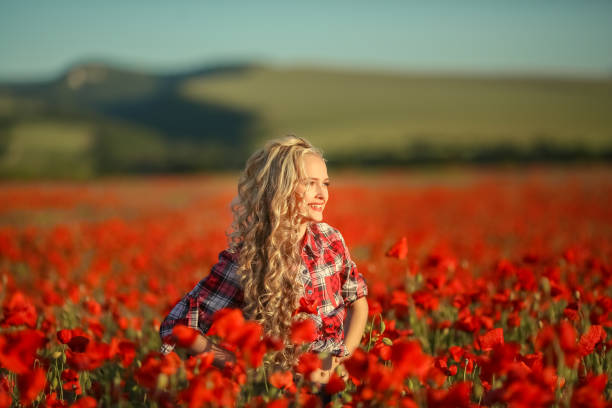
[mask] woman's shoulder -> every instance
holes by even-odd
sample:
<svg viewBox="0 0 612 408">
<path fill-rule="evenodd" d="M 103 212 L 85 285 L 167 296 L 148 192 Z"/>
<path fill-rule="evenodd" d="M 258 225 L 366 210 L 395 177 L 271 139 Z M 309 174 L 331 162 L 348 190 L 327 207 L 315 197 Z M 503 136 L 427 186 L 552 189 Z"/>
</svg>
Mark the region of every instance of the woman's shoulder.
<svg viewBox="0 0 612 408">
<path fill-rule="evenodd" d="M 211 271 L 211 275 L 216 275 L 223 278 L 223 279 L 227 279 L 238 284 L 240 280 L 238 275 L 239 263 L 239 255 L 238 251 L 230 249 L 225 249 L 219 253 L 217 263 L 212 267 Z"/>
<path fill-rule="evenodd" d="M 312 228 L 314 232 L 320 235 L 324 238 L 330 241 L 336 240 L 342 238 L 340 231 L 336 228 L 324 222 L 318 222 L 312 224 Z"/>
<path fill-rule="evenodd" d="M 330 249 L 338 252 L 343 252 L 345 244 L 342 235 L 338 229 L 326 223 L 323 222 L 313 223 L 312 229 L 317 238 L 320 241 L 322 250 Z"/>
<path fill-rule="evenodd" d="M 239 249 L 227 248 L 219 253 L 218 257 L 219 261 L 225 261 L 234 263 L 238 262 L 239 254 Z"/>
</svg>

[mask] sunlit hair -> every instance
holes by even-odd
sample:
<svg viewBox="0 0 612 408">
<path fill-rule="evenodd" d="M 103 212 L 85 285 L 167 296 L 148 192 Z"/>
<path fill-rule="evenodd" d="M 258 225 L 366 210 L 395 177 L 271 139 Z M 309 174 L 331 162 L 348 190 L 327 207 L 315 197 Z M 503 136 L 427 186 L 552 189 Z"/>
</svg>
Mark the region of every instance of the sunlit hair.
<svg viewBox="0 0 612 408">
<path fill-rule="evenodd" d="M 232 230 L 229 236 L 231 250 L 238 253 L 239 273 L 244 293 L 244 313 L 247 318 L 257 321 L 263 325 L 265 333 L 283 340 L 286 346 L 285 352 L 275 355 L 276 363 L 286 366 L 293 363 L 296 353 L 288 342 L 293 311 L 297 308 L 303 287 L 299 276 L 301 261 L 298 231 L 300 219 L 299 211 L 301 198 L 296 196 L 296 186 L 305 179 L 304 162 L 305 154 L 315 154 L 322 158 L 322 153 L 304 139 L 290 135 L 281 139 L 270 141 L 248 159 L 238 184 L 238 195 L 232 205 L 233 219 Z"/>
</svg>

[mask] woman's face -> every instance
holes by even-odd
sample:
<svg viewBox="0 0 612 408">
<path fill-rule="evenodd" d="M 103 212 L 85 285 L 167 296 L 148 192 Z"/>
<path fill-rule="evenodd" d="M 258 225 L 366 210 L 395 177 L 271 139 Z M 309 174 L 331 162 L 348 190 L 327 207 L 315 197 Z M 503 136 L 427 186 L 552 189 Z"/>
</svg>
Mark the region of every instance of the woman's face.
<svg viewBox="0 0 612 408">
<path fill-rule="evenodd" d="M 311 221 L 318 222 L 322 221 L 324 209 L 329 197 L 328 193 L 329 179 L 325 162 L 322 158 L 315 154 L 306 154 L 303 159 L 306 178 L 299 183 L 296 189 L 296 192 L 300 201 L 300 212 L 303 217 L 303 221 Z"/>
</svg>

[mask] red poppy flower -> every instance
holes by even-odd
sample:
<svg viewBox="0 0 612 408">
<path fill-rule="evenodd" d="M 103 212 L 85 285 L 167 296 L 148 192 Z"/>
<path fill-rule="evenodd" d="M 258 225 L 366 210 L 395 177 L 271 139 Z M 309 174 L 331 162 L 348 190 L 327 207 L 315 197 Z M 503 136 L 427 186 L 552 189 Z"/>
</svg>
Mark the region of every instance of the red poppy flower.
<svg viewBox="0 0 612 408">
<path fill-rule="evenodd" d="M 433 311 L 438 309 L 439 305 L 439 297 L 428 291 L 421 290 L 419 291 L 415 291 L 412 295 L 415 304 L 422 309 L 429 311 Z"/>
<path fill-rule="evenodd" d="M 72 331 L 69 329 L 63 329 L 58 331 L 56 335 L 59 342 L 63 344 L 67 344 L 70 340 L 72 337 Z"/>
<path fill-rule="evenodd" d="M 606 408 L 610 406 L 605 399 L 605 395 L 604 391 L 608 380 L 606 373 L 595 376 L 589 375 L 573 392 L 571 400 L 571 406 L 574 408 Z"/>
<path fill-rule="evenodd" d="M 356 349 L 351 357 L 343 362 L 345 367 L 351 376 L 352 379 L 356 379 L 358 381 L 361 379 L 365 379 L 369 371 L 370 360 L 374 360 L 373 363 L 376 364 L 376 357 L 371 354 L 367 354 L 362 349 Z"/>
<path fill-rule="evenodd" d="M 306 320 L 296 321 L 292 323 L 291 332 L 291 338 L 292 342 L 296 344 L 300 344 L 309 343 L 313 341 L 317 338 L 317 330 L 316 325 L 312 319 L 304 319 Z"/>
<path fill-rule="evenodd" d="M 404 236 L 398 241 L 387 251 L 386 256 L 390 257 L 394 257 L 400 259 L 405 259 L 408 254 L 408 247 L 407 238 Z"/>
<path fill-rule="evenodd" d="M 10 408 L 12 404 L 13 400 L 11 393 L 6 389 L 0 387 L 0 408 Z"/>
<path fill-rule="evenodd" d="M 531 376 L 527 370 L 522 370 L 525 372 L 515 377 L 508 380 L 502 389 L 495 390 L 494 393 L 499 391 L 501 402 L 505 402 L 509 407 L 524 408 L 549 408 L 555 401 L 554 391 L 539 379 Z"/>
<path fill-rule="evenodd" d="M 162 373 L 169 375 L 173 375 L 177 370 L 181 362 L 181 361 L 177 354 L 173 352 L 165 355 L 157 352 L 149 352 L 144 358 L 140 367 L 134 372 L 134 377 L 138 383 L 144 387 L 151 389 L 155 389 L 157 385 L 158 376 Z"/>
<path fill-rule="evenodd" d="M 368 309 L 369 309 L 368 313 L 369 317 L 375 316 L 379 314 L 382 314 L 383 310 L 381 303 L 375 300 L 368 298 L 367 297 Z"/>
<path fill-rule="evenodd" d="M 289 371 L 277 371 L 270 375 L 269 380 L 270 384 L 279 389 L 287 389 L 292 392 L 295 392 L 295 385 L 293 381 L 293 374 Z"/>
<path fill-rule="evenodd" d="M 283 397 L 281 397 L 281 398 L 273 400 L 266 405 L 266 408 L 288 408 L 289 404 L 289 400 Z"/>
<path fill-rule="evenodd" d="M 472 383 L 462 381 L 455 383 L 449 390 L 437 390 L 430 387 L 427 391 L 427 406 L 433 408 L 445 408 L 449 407 L 460 408 L 468 408 L 472 407 L 470 397 L 471 393 Z"/>
<path fill-rule="evenodd" d="M 80 395 L 82 392 L 81 386 L 79 380 L 79 376 L 78 372 L 68 368 L 61 372 L 62 387 L 64 390 L 73 392 L 77 395 Z"/>
<path fill-rule="evenodd" d="M 46 407 L 49 408 L 63 408 L 68 407 L 68 404 L 64 401 L 57 398 L 57 393 L 55 392 L 51 392 L 50 394 L 46 395 L 44 402 Z M 0 407 L 4 408 L 4 407 L 0 401 Z M 10 401 L 9 404 L 10 406 Z M 8 404 L 7 407 L 8 408 Z"/>
<path fill-rule="evenodd" d="M 373 349 L 373 351 L 381 360 L 385 361 L 389 361 L 391 358 L 391 351 L 392 351 L 391 347 L 383 343 L 379 340 L 375 345 Z"/>
<path fill-rule="evenodd" d="M 96 399 L 90 396 L 84 396 L 86 397 L 82 397 L 73 404 L 71 406 L 70 404 L 70 408 L 96 408 L 98 405 Z"/>
<path fill-rule="evenodd" d="M 299 393 L 297 399 L 298 406 L 305 408 L 320 408 L 320 399 L 318 396 L 311 393 L 304 388 L 301 388 Z"/>
<path fill-rule="evenodd" d="M 172 334 L 176 340 L 176 346 L 187 348 L 194 344 L 200 333 L 199 331 L 184 325 L 177 325 L 172 329 Z"/>
<path fill-rule="evenodd" d="M 321 368 L 322 364 L 321 360 L 317 354 L 310 352 L 302 353 L 298 359 L 298 363 L 296 367 L 296 371 L 304 375 L 304 377 L 309 378 L 312 372 L 320 368 Z"/>
<path fill-rule="evenodd" d="M 494 346 L 494 347 L 490 354 L 485 354 L 477 358 L 477 363 L 481 368 L 481 378 L 487 381 L 491 381 L 493 375 L 498 376 L 507 373 L 517 358 L 520 345 L 516 343 L 505 343 Z"/>
<path fill-rule="evenodd" d="M 209 335 L 218 335 L 222 338 L 227 338 L 244 324 L 245 320 L 242 313 L 239 309 L 225 308 L 216 312 L 213 316 L 213 323 L 209 331 Z"/>
<path fill-rule="evenodd" d="M 492 350 L 496 346 L 504 344 L 504 337 L 502 328 L 497 328 L 492 330 L 477 338 L 475 344 L 475 348 L 484 351 L 488 351 Z"/>
<path fill-rule="evenodd" d="M 90 341 L 82 352 L 79 352 L 71 350 L 66 351 L 67 362 L 69 366 L 78 371 L 89 371 L 99 367 L 109 358 L 109 353 L 110 349 L 109 344 Z"/>
<path fill-rule="evenodd" d="M 408 294 L 403 290 L 394 290 L 391 295 L 391 305 L 395 307 L 406 308 L 409 306 Z"/>
<path fill-rule="evenodd" d="M 438 388 L 442 387 L 447 380 L 447 376 L 444 371 L 435 365 L 432 365 L 428 370 L 423 380 L 427 383 Z"/>
<path fill-rule="evenodd" d="M 38 349 L 43 347 L 47 340 L 41 331 L 35 330 L 25 329 L 0 335 L 0 365 L 17 374 L 25 374 L 29 372 L 33 365 L 36 355 Z"/>
<path fill-rule="evenodd" d="M 44 369 L 38 367 L 33 370 L 19 375 L 17 381 L 20 394 L 20 401 L 22 405 L 26 406 L 32 403 L 43 389 L 44 389 L 46 381 L 46 374 Z"/>
<path fill-rule="evenodd" d="M 67 343 L 71 350 L 75 352 L 82 353 L 85 351 L 90 341 L 88 337 L 78 335 L 70 338 L 70 339 Z"/>
<path fill-rule="evenodd" d="M 77 336 L 88 337 L 86 333 L 81 329 L 80 328 L 77 328 L 73 329 L 63 329 L 58 331 L 56 335 L 59 342 L 63 344 L 68 344 L 73 337 Z"/>
<path fill-rule="evenodd" d="M 157 353 L 151 352 L 144 357 L 143 361 L 142 359 L 141 366 L 134 372 L 134 377 L 137 383 L 144 387 L 151 389 L 155 389 L 157 383 L 157 379 L 161 371 L 160 366 L 159 357 Z"/>
<path fill-rule="evenodd" d="M 195 377 L 190 383 L 188 387 L 180 393 L 179 400 L 186 403 L 189 408 L 193 408 L 210 405 L 207 402 L 213 402 L 217 406 L 234 406 L 236 390 L 222 374 L 218 370 L 207 372 L 203 375 Z"/>
<path fill-rule="evenodd" d="M 579 303 L 577 302 L 572 302 L 564 309 L 563 314 L 563 315 L 571 321 L 577 321 L 580 317 L 579 313 L 580 307 Z"/>
<path fill-rule="evenodd" d="M 345 389 L 346 385 L 344 381 L 338 374 L 334 372 L 331 376 L 328 382 L 325 386 L 325 391 L 329 394 L 334 394 L 342 391 Z"/>
<path fill-rule="evenodd" d="M 226 337 L 225 340 L 231 343 L 244 352 L 246 352 L 255 347 L 260 343 L 265 346 L 262 342 L 263 328 L 259 323 L 252 321 L 247 321 L 238 329 L 233 332 L 231 336 Z"/>
<path fill-rule="evenodd" d="M 454 376 L 457 372 L 457 366 L 455 365 L 448 367 L 447 360 L 445 357 L 439 357 L 435 359 L 435 367 L 436 367 L 442 371 L 446 376 Z"/>
<path fill-rule="evenodd" d="M 592 325 L 586 333 L 582 335 L 578 343 L 578 348 L 580 356 L 584 357 L 592 352 L 597 344 L 604 341 L 607 335 L 605 331 L 602 326 L 598 325 Z"/>
<path fill-rule="evenodd" d="M 4 327 L 13 326 L 20 326 L 24 325 L 32 329 L 36 326 L 37 315 L 36 310 L 31 300 L 22 293 L 18 291 L 6 298 L 2 308 L 4 317 L 0 322 L 0 326 Z"/>
<path fill-rule="evenodd" d="M 391 358 L 395 370 L 401 375 L 416 376 L 420 378 L 424 377 L 433 362 L 432 358 L 422 352 L 421 346 L 418 341 L 396 341 L 392 346 L 392 354 Z"/>
<path fill-rule="evenodd" d="M 464 352 L 463 348 L 462 348 L 458 346 L 452 346 L 449 348 L 449 352 L 454 361 L 459 362 L 461 363 Z"/>
<path fill-rule="evenodd" d="M 119 342 L 118 346 L 119 350 L 118 354 L 123 367 L 126 368 L 131 364 L 134 359 L 136 355 L 136 344 L 130 341 L 124 340 Z"/>
</svg>

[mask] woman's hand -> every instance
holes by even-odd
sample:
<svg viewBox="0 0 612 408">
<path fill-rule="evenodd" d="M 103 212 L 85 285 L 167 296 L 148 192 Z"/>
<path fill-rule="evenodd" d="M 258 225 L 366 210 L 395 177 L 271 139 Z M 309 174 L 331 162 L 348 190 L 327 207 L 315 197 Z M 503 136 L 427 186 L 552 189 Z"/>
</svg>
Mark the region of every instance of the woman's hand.
<svg viewBox="0 0 612 408">
<path fill-rule="evenodd" d="M 339 374 L 340 376 L 345 382 L 348 378 L 348 373 L 344 366 L 341 362 L 345 359 L 335 356 L 329 356 L 323 360 L 322 368 L 315 370 L 311 375 L 310 380 L 316 383 L 321 384 L 327 384 L 331 376 L 338 367 Z"/>
<path fill-rule="evenodd" d="M 318 384 L 326 384 L 329 382 L 330 374 L 330 370 L 317 369 L 311 373 L 310 380 L 315 383 Z"/>
<path fill-rule="evenodd" d="M 215 344 L 206 336 L 199 334 L 191 346 L 187 348 L 188 354 L 195 355 L 207 352 L 212 352 L 214 357 L 213 361 L 213 365 L 219 369 L 223 369 L 226 363 L 236 363 L 236 356 L 231 352 Z"/>
</svg>

